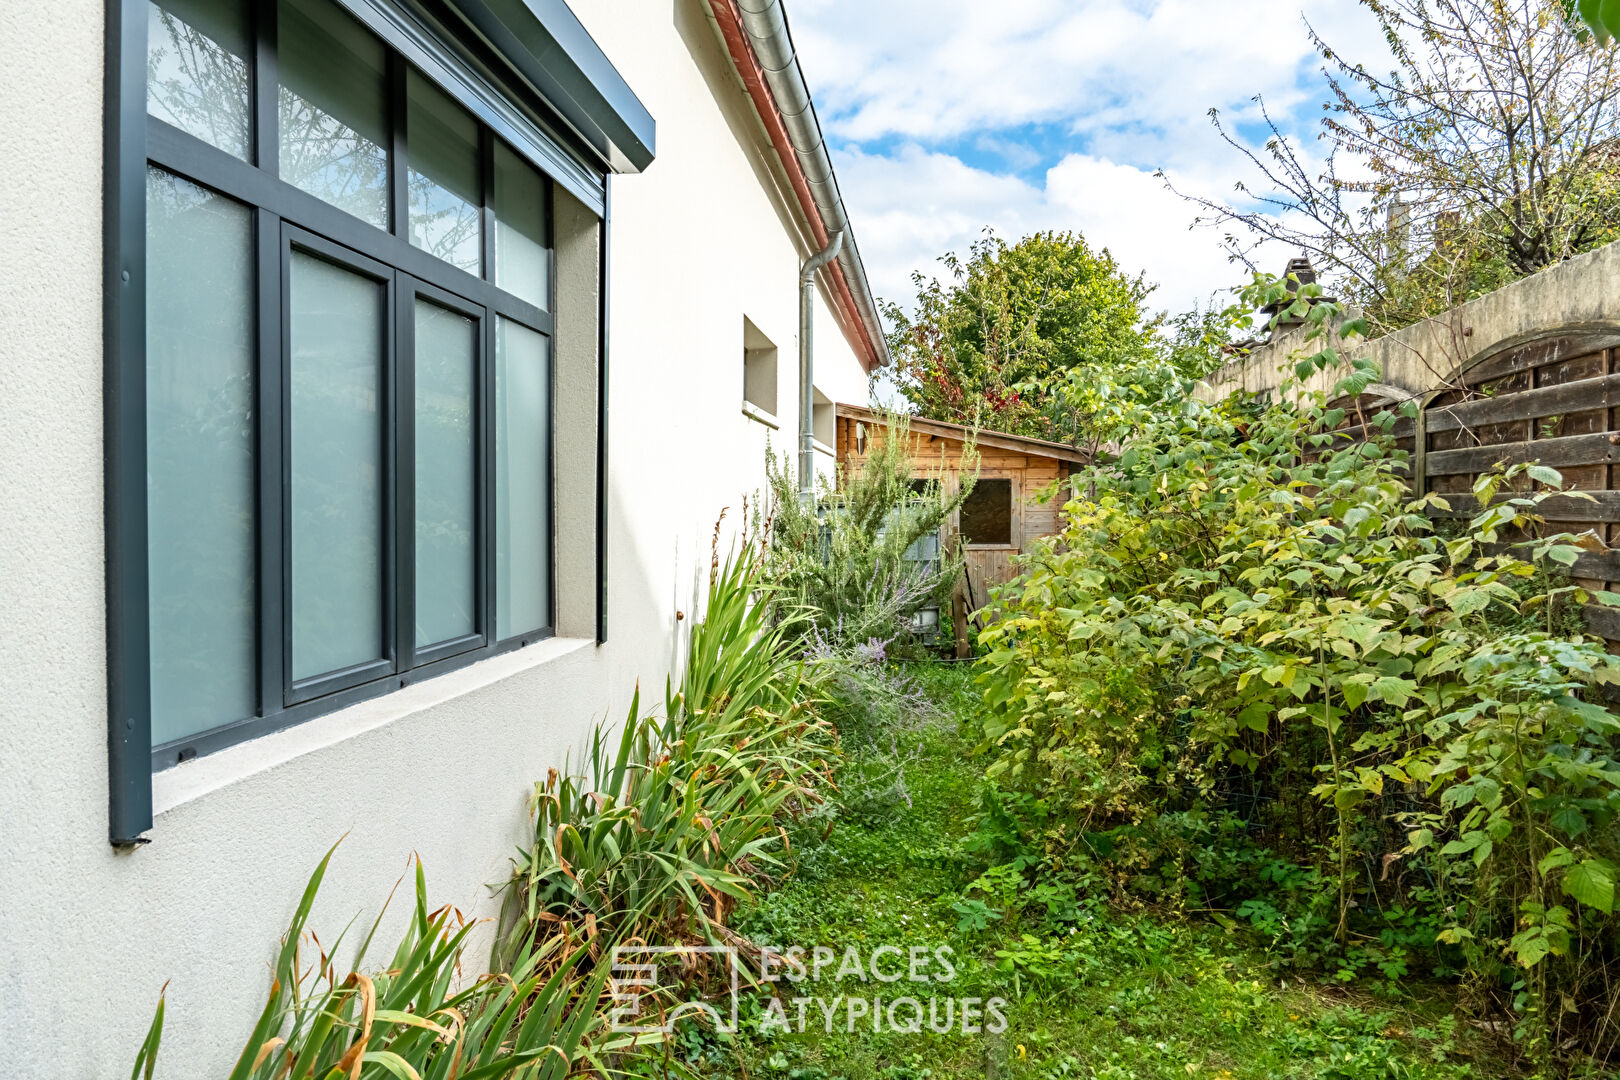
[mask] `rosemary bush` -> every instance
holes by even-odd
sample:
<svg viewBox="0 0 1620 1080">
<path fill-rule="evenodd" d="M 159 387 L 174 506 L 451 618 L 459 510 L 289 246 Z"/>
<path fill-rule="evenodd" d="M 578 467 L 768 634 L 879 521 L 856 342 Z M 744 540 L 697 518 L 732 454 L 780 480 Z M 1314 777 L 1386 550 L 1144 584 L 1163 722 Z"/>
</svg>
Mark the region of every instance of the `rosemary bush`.
<svg viewBox="0 0 1620 1080">
<path fill-rule="evenodd" d="M 876 443 L 859 472 L 841 472 L 836 485 L 821 483 L 814 506 L 802 506 L 789 462 L 767 459 L 774 509 L 764 570 L 778 611 L 806 616 L 797 633 L 815 631 L 851 645 L 876 640 L 892 647 L 913 637 L 912 616 L 920 609 L 935 604 L 948 613 L 950 592 L 964 566 L 959 544 L 942 539 L 939 558 L 932 565 L 907 557 L 919 539 L 941 533 L 972 487 L 973 454 L 970 446 L 964 457 L 959 491 L 946 491 L 941 476 L 915 481 L 907 417 L 893 413 L 885 418 L 886 437 Z"/>
</svg>

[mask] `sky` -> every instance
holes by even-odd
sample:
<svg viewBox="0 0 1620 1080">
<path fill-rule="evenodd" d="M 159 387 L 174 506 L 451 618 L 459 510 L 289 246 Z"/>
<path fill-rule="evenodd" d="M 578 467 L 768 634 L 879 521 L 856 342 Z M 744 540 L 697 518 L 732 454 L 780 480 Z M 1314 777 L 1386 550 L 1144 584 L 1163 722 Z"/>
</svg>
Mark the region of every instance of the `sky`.
<svg viewBox="0 0 1620 1080">
<path fill-rule="evenodd" d="M 912 271 L 943 277 L 937 258 L 948 250 L 963 253 L 987 226 L 1009 240 L 1044 229 L 1075 230 L 1111 252 L 1125 270 L 1158 285 L 1149 308 L 1181 312 L 1244 279 L 1243 270 L 1228 263 L 1217 230 L 1189 228 L 1199 212 L 1153 175 L 1160 169 L 1182 190 L 1228 201 L 1238 180 L 1255 176 L 1237 152 L 1221 141 L 1207 114 L 1212 107 L 1249 140 L 1262 137 L 1256 94 L 1283 129 L 1311 154 L 1324 98 L 1321 58 L 1313 51 L 1298 0 L 1206 0 L 790 0 L 791 28 L 874 293 L 909 307 Z M 1310 0 L 1310 24 L 1339 52 L 1381 67 L 1385 52 L 1371 16 L 1353 0 Z M 1289 252 L 1268 255 L 1280 273 Z"/>
</svg>

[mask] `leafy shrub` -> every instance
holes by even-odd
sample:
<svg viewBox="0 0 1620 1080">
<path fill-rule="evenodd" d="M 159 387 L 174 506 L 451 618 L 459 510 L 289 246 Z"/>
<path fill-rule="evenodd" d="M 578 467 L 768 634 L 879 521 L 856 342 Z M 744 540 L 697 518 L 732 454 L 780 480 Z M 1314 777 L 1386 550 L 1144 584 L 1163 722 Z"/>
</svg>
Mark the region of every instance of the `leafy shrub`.
<svg viewBox="0 0 1620 1080">
<path fill-rule="evenodd" d="M 912 616 L 920 609 L 934 604 L 949 612 L 949 594 L 964 564 L 958 543 L 942 543 L 939 558 L 930 564 L 907 556 L 918 540 L 939 533 L 971 490 L 972 446 L 965 448 L 959 491 L 945 492 L 940 477 L 914 482 L 908 418 L 892 413 L 884 418 L 885 431 L 857 473 L 841 472 L 835 486 L 822 481 L 814 506 L 801 505 L 795 477 L 786 461 L 767 460 L 774 505 L 765 570 L 777 611 L 807 617 L 799 632 L 815 630 L 847 646 L 877 640 L 891 646 L 912 638 Z"/>
<path fill-rule="evenodd" d="M 300 953 L 308 917 L 331 857 L 330 850 L 312 875 L 276 959 L 268 1000 L 230 1076 L 232 1080 L 339 1076 L 370 1080 L 416 1077 L 420 1080 L 486 1080 L 513 1075 L 559 1080 L 578 1070 L 609 1076 L 662 1036 L 613 1035 L 607 1028 L 603 996 L 607 967 L 593 973 L 581 970 L 584 949 L 569 951 L 565 940 L 554 935 L 521 954 L 508 974 L 485 976 L 456 990 L 465 943 L 472 928 L 450 906 L 428 912 L 424 871 L 417 862 L 414 914 L 387 967 L 368 976 L 359 970 L 378 925 L 374 924 L 354 959 L 354 969 L 340 979 L 326 949 L 315 964 Z M 165 1022 L 162 1000 L 137 1057 L 131 1078 L 152 1078 Z"/>
<path fill-rule="evenodd" d="M 1293 947 L 1337 970 L 1378 969 L 1398 978 L 1417 951 L 1442 970 L 1459 950 L 1482 992 L 1516 1008 L 1520 1033 L 1543 1052 L 1578 1033 L 1600 1051 L 1620 1040 L 1606 988 L 1618 961 L 1613 886 L 1620 850 L 1612 824 L 1620 805 L 1619 719 L 1596 701 L 1599 684 L 1620 680 L 1620 661 L 1596 641 L 1558 632 L 1557 602 L 1600 600 L 1545 575 L 1546 563 L 1573 563 L 1575 537 L 1535 538 L 1537 504 L 1561 485 L 1553 469 L 1521 464 L 1474 485 L 1481 511 L 1450 539 L 1436 534 L 1428 515 L 1447 506 L 1437 493 L 1412 501 L 1401 478 L 1406 459 L 1386 433 L 1349 446 L 1330 433 L 1346 416 L 1307 398 L 1301 405 L 1179 402 L 1138 418 L 1117 459 L 1081 473 L 1062 534 L 1034 548 L 1021 579 L 997 597 L 1003 617 L 984 632 L 985 744 L 999 784 L 1036 795 L 1049 807 L 1042 854 L 1049 860 L 1096 853 L 1095 835 L 1107 834 L 1118 887 L 1158 901 L 1185 875 L 1187 845 L 1174 844 L 1176 825 L 1240 821 L 1250 847 L 1319 873 L 1321 885 L 1278 904 L 1282 890 L 1252 889 L 1243 917 L 1274 932 L 1310 925 L 1314 942 Z M 1422 914 L 1404 938 L 1375 916 L 1395 904 Z M 1359 369 L 1338 392 L 1356 395 L 1373 373 Z M 1335 359 L 1326 352 L 1301 363 L 1301 375 Z"/>
</svg>

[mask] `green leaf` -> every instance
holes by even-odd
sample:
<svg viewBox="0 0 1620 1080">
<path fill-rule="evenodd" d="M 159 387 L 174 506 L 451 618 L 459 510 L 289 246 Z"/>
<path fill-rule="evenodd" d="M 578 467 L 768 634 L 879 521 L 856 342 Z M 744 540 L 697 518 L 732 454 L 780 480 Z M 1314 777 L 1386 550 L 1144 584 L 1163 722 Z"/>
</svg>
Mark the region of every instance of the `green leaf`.
<svg viewBox="0 0 1620 1080">
<path fill-rule="evenodd" d="M 1565 873 L 1561 883 L 1563 891 L 1581 904 L 1612 914 L 1614 909 L 1615 869 L 1613 864 L 1602 858 L 1588 858 Z"/>
<path fill-rule="evenodd" d="M 1484 610 L 1491 603 L 1491 594 L 1487 589 L 1476 587 L 1464 587 L 1455 590 L 1445 598 L 1446 604 L 1459 614 L 1466 615 Z"/>
<path fill-rule="evenodd" d="M 1589 593 L 1590 598 L 1600 604 L 1607 606 L 1620 607 L 1620 593 L 1608 591 Z"/>
<path fill-rule="evenodd" d="M 1510 947 L 1516 954 L 1521 965 L 1526 968 L 1532 967 L 1551 952 L 1551 947 L 1545 934 L 1538 931 L 1527 931 L 1513 937 Z"/>
<path fill-rule="evenodd" d="M 165 1003 L 165 996 L 161 993 L 152 1022 L 138 1052 L 131 1075 L 131 1080 L 152 1080 L 162 1033 Z"/>
<path fill-rule="evenodd" d="M 1255 702 L 1244 709 L 1236 716 L 1241 727 L 1263 733 L 1269 729 L 1271 714 L 1271 707 L 1266 702 Z"/>
<path fill-rule="evenodd" d="M 1610 32 L 1601 15 L 1601 0 L 1578 0 L 1578 8 L 1581 18 L 1592 30 L 1599 44 L 1606 45 L 1610 37 Z"/>
<path fill-rule="evenodd" d="M 1599 7 L 1599 21 L 1598 34 L 1600 44 L 1607 44 L 1608 40 L 1620 33 L 1620 0 L 1601 0 Z"/>
<path fill-rule="evenodd" d="M 1579 557 L 1581 550 L 1571 545 L 1552 545 L 1546 552 L 1547 556 L 1554 561 L 1566 566 L 1573 565 Z"/>
<path fill-rule="evenodd" d="M 362 1057 L 363 1062 L 378 1064 L 386 1069 L 401 1080 L 421 1080 L 420 1074 L 402 1058 L 390 1051 L 365 1052 Z"/>
<path fill-rule="evenodd" d="M 1562 476 L 1558 471 L 1550 467 L 1538 464 L 1534 464 L 1528 468 L 1527 473 L 1532 479 L 1540 483 L 1561 488 L 1563 484 Z"/>
<path fill-rule="evenodd" d="M 1372 696 L 1397 707 L 1404 706 L 1416 688 L 1416 684 L 1410 680 L 1392 676 L 1384 676 L 1375 680 L 1371 689 Z"/>
<path fill-rule="evenodd" d="M 1552 871 L 1572 864 L 1575 860 L 1575 855 L 1563 846 L 1552 850 L 1541 860 L 1538 866 L 1539 872 L 1544 875 Z"/>
<path fill-rule="evenodd" d="M 1588 826 L 1586 816 L 1579 808 L 1571 806 L 1563 806 L 1553 812 L 1549 817 L 1550 823 L 1572 839 L 1577 838 L 1587 830 Z"/>
</svg>

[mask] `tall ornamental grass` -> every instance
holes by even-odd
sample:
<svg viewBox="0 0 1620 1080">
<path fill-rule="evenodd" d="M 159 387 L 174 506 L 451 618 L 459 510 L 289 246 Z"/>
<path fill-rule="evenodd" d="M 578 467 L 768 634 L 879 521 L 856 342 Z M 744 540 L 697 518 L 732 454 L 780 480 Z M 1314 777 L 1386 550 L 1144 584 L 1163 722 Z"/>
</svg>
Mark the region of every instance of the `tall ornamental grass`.
<svg viewBox="0 0 1620 1080">
<path fill-rule="evenodd" d="M 631 936 L 668 941 L 719 939 L 729 910 L 759 880 L 779 866 L 778 853 L 786 842 L 780 822 L 819 802 L 828 785 L 834 733 L 817 717 L 803 662 L 783 648 L 793 620 L 773 621 L 760 599 L 759 550 L 750 543 L 722 562 L 714 561 L 703 617 L 693 628 L 679 683 L 670 685 L 662 712 L 643 711 L 639 694 L 619 731 L 596 731 L 583 772 L 554 772 L 535 788 L 531 803 L 535 840 L 517 855 L 506 891 L 498 958 L 516 955 L 560 930 L 600 946 Z"/>
<path fill-rule="evenodd" d="M 331 857 L 330 850 L 312 874 L 276 958 L 266 1003 L 228 1080 L 492 1080 L 507 1076 L 559 1080 L 576 1073 L 616 1075 L 637 1055 L 661 1041 L 658 1034 L 630 1036 L 608 1031 L 602 995 L 608 970 L 582 971 L 583 949 L 568 950 L 564 939 L 555 935 L 520 954 L 509 971 L 464 981 L 460 977 L 464 949 L 473 926 L 448 907 L 428 911 L 424 871 L 417 862 L 413 916 L 385 968 L 367 975 L 361 971 L 378 924 L 373 923 L 348 972 L 339 975 L 334 959 L 344 935 L 325 948 L 306 927 L 309 915 Z M 153 1080 L 163 1032 L 165 1007 L 161 1000 L 137 1056 L 131 1080 Z"/>
</svg>

